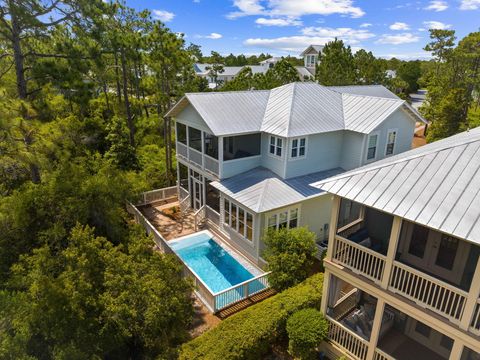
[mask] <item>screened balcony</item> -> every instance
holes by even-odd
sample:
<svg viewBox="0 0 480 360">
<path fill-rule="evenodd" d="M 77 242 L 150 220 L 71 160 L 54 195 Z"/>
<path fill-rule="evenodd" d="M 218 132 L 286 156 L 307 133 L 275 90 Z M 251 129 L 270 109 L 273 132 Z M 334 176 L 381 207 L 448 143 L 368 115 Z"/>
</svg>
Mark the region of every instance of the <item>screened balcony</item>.
<svg viewBox="0 0 480 360">
<path fill-rule="evenodd" d="M 176 148 L 178 157 L 196 166 L 200 169 L 207 171 L 215 176 L 219 176 L 219 142 L 218 137 L 190 126 L 176 122 Z"/>
</svg>

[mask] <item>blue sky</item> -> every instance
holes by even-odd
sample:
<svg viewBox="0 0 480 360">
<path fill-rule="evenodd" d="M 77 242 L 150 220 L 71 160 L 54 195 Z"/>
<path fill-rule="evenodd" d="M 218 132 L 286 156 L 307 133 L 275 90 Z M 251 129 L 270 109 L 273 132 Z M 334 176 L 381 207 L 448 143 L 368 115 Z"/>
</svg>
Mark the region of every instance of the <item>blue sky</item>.
<svg viewBox="0 0 480 360">
<path fill-rule="evenodd" d="M 421 50 L 429 40 L 427 28 L 442 28 L 455 29 L 459 39 L 472 31 L 479 31 L 480 23 L 480 0 L 434 0 L 408 1 L 308 0 L 127 0 L 128 5 L 140 10 L 145 8 L 151 10 L 154 16 L 163 21 L 174 31 L 185 33 L 186 41 L 201 45 L 204 55 L 214 50 L 224 54 L 232 53 L 255 54 L 267 52 L 273 55 L 297 55 L 310 44 L 323 44 L 337 37 L 343 40 L 355 50 L 361 48 L 371 51 L 377 56 L 388 58 L 394 56 L 404 59 L 426 58 L 429 54 Z"/>
</svg>

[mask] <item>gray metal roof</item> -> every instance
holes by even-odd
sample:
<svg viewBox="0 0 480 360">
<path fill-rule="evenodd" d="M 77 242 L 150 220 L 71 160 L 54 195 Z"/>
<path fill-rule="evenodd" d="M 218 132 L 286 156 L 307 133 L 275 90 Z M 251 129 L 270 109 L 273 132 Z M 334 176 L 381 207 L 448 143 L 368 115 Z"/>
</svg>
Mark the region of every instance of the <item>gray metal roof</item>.
<svg viewBox="0 0 480 360">
<path fill-rule="evenodd" d="M 306 52 L 307 52 L 311 49 L 313 49 L 318 53 L 319 53 L 323 50 L 324 46 L 322 45 L 309 45 L 300 55 L 300 56 L 304 56 Z"/>
<path fill-rule="evenodd" d="M 262 167 L 258 167 L 246 172 L 224 180 L 212 182 L 211 185 L 234 200 L 240 203 L 244 206 L 257 213 L 265 212 L 300 202 L 308 198 L 320 195 L 325 192 L 310 185 L 311 183 L 343 172 L 344 170 L 340 168 L 319 172 L 284 180 L 274 173 L 267 169 Z"/>
<path fill-rule="evenodd" d="M 397 98 L 350 94 L 343 92 L 311 82 L 294 82 L 271 90 L 261 91 L 254 91 L 195 93 L 188 94 L 168 112 L 166 116 L 177 116 L 186 105 L 185 101 L 190 102 L 208 125 L 215 135 L 231 135 L 249 132 L 258 132 L 262 131 L 284 137 L 300 136 L 342 130 L 348 130 L 364 133 L 369 133 L 379 125 L 393 112 L 399 108 L 404 107 L 421 122 L 422 118 L 403 100 Z M 381 92 L 375 87 L 366 86 L 374 90 L 377 95 Z M 383 92 L 388 95 L 388 89 Z"/>
<path fill-rule="evenodd" d="M 476 243 L 480 243 L 480 127 L 368 165 L 311 185 L 315 187 L 406 219 Z"/>
<path fill-rule="evenodd" d="M 382 85 L 355 85 L 353 86 L 330 86 L 329 89 L 345 94 L 360 95 L 371 96 L 376 97 L 389 98 L 399 100 L 400 98 Z"/>
</svg>

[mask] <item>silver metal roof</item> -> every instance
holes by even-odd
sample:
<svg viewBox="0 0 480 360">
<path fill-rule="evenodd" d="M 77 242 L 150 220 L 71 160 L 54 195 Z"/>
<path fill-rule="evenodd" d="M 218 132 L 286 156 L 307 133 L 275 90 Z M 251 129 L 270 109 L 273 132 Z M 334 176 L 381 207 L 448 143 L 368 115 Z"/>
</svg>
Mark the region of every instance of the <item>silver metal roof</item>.
<svg viewBox="0 0 480 360">
<path fill-rule="evenodd" d="M 212 182 L 211 185 L 234 200 L 240 203 L 244 206 L 257 213 L 265 212 L 300 202 L 308 198 L 320 195 L 325 192 L 310 185 L 311 183 L 343 172 L 344 170 L 340 168 L 319 172 L 284 180 L 266 168 L 260 167 L 253 169 L 225 180 Z"/>
<path fill-rule="evenodd" d="M 310 49 L 314 49 L 317 53 L 319 53 L 323 50 L 324 46 L 322 45 L 309 45 L 300 55 L 300 56 L 304 56 Z"/>
<path fill-rule="evenodd" d="M 283 137 L 300 136 L 340 130 L 348 130 L 364 133 L 369 133 L 384 121 L 392 112 L 401 107 L 407 108 L 410 113 L 421 121 L 423 120 L 405 101 L 398 98 L 358 95 L 337 91 L 313 82 L 294 82 L 271 90 L 261 91 L 218 92 L 202 93 L 189 93 L 168 112 L 166 116 L 177 116 L 189 101 L 216 135 L 231 135 L 249 132 L 258 132 L 262 131 Z M 377 96 L 380 92 L 376 87 L 366 86 L 373 90 Z M 385 89 L 385 94 L 390 93 Z"/>
<path fill-rule="evenodd" d="M 480 243 L 480 127 L 374 163 L 329 179 L 311 184 L 315 187 L 406 219 L 476 243 Z"/>
<path fill-rule="evenodd" d="M 371 96 L 376 97 L 389 98 L 398 100 L 400 98 L 382 85 L 355 85 L 353 86 L 330 86 L 329 89 L 345 94 L 360 95 Z"/>
</svg>

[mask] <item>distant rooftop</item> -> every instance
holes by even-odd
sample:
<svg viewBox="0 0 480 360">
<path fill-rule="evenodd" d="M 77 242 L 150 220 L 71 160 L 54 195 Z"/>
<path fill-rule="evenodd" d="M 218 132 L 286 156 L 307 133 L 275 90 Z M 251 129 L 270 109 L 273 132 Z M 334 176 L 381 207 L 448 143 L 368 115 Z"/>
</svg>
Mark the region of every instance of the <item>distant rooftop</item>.
<svg viewBox="0 0 480 360">
<path fill-rule="evenodd" d="M 438 230 L 442 232 L 480 244 L 480 127 L 397 155 L 313 184 L 317 188 L 374 208 Z"/>
</svg>

